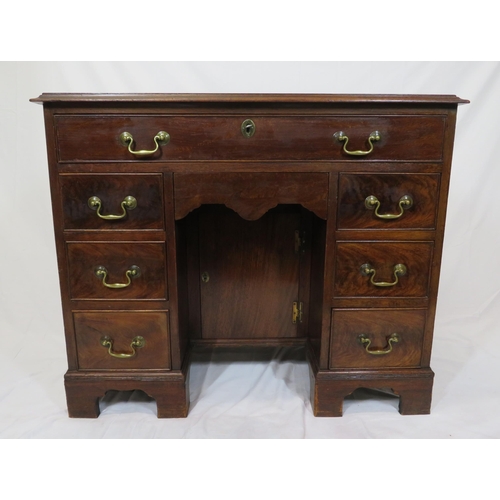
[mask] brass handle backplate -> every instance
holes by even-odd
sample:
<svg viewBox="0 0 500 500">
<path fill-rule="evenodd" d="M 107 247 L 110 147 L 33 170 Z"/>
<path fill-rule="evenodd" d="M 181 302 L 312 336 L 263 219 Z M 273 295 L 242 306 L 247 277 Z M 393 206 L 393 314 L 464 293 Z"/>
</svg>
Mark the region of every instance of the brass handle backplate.
<svg viewBox="0 0 500 500">
<path fill-rule="evenodd" d="M 361 344 L 365 346 L 366 352 L 372 355 L 385 355 L 390 353 L 393 349 L 393 343 L 399 342 L 400 338 L 395 332 L 386 338 L 387 343 L 387 347 L 383 350 L 373 349 L 369 349 L 371 344 L 371 340 L 364 334 L 358 335 L 358 340 Z"/>
<path fill-rule="evenodd" d="M 376 273 L 376 271 L 370 264 L 366 263 L 360 267 L 360 271 L 363 276 L 371 276 L 370 281 L 374 286 L 381 287 L 388 287 L 395 286 L 399 281 L 399 276 L 404 276 L 408 270 L 404 264 L 396 264 L 393 269 L 395 281 L 391 282 L 375 282 L 374 280 Z"/>
<path fill-rule="evenodd" d="M 137 200 L 132 196 L 126 196 L 121 203 L 122 213 L 118 215 L 105 215 L 101 214 L 102 203 L 99 197 L 93 196 L 88 199 L 88 205 L 92 210 L 96 210 L 99 218 L 106 220 L 116 220 L 123 219 L 127 214 L 127 210 L 134 210 L 137 206 Z"/>
<path fill-rule="evenodd" d="M 130 353 L 119 353 L 113 352 L 113 340 L 107 336 L 103 336 L 100 340 L 100 344 L 108 349 L 108 354 L 113 357 L 121 359 L 128 359 L 134 357 L 136 354 L 136 348 L 141 348 L 145 346 L 145 339 L 140 336 L 135 336 L 130 345 L 132 352 Z"/>
<path fill-rule="evenodd" d="M 134 142 L 133 135 L 126 131 L 120 134 L 120 140 L 123 145 L 128 148 L 129 152 L 137 156 L 149 156 L 157 152 L 159 148 L 159 146 L 163 146 L 169 143 L 170 139 L 170 135 L 165 131 L 161 131 L 156 134 L 153 139 L 157 147 L 153 150 L 141 150 L 135 151 L 131 149 Z"/>
<path fill-rule="evenodd" d="M 346 154 L 354 156 L 364 156 L 369 154 L 373 151 L 374 147 L 373 142 L 379 141 L 381 138 L 380 132 L 376 131 L 371 133 L 368 138 L 368 142 L 370 146 L 370 149 L 366 151 L 361 150 L 357 150 L 351 151 L 347 150 L 347 146 L 349 139 L 347 135 L 345 135 L 343 131 L 339 131 L 334 134 L 334 136 L 337 140 L 344 143 L 343 150 Z"/>
<path fill-rule="evenodd" d="M 140 274 L 140 267 L 133 265 L 127 270 L 125 274 L 127 279 L 127 283 L 107 283 L 106 280 L 108 274 L 107 269 L 103 266 L 97 266 L 94 271 L 95 275 L 102 280 L 102 283 L 105 287 L 113 289 L 119 289 L 128 287 L 131 283 L 132 278 L 137 278 Z"/>
<path fill-rule="evenodd" d="M 400 198 L 399 203 L 400 210 L 398 214 L 380 214 L 379 211 L 380 205 L 380 201 L 375 196 L 371 195 L 365 199 L 365 207 L 370 210 L 375 210 L 375 216 L 381 219 L 387 220 L 400 218 L 403 215 L 404 211 L 412 207 L 413 203 L 413 198 L 409 195 L 405 195 Z"/>
</svg>

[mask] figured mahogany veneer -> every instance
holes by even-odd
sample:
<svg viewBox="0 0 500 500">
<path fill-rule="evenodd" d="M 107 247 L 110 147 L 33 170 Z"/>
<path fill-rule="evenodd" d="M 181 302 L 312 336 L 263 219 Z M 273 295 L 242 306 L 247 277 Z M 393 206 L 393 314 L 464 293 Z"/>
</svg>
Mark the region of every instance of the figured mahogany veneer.
<svg viewBox="0 0 500 500">
<path fill-rule="evenodd" d="M 168 327 L 168 312 L 122 311 L 118 312 L 100 311 L 74 312 L 75 332 L 78 355 L 78 365 L 80 370 L 98 370 L 143 369 L 169 370 L 171 366 Z M 108 337 L 112 343 L 111 350 L 112 354 L 128 356 L 133 353 L 132 342 L 138 335 L 144 339 L 144 346 L 135 348 L 136 354 L 129 358 L 122 358 L 109 355 L 108 347 L 101 344 L 101 339 Z"/>
<path fill-rule="evenodd" d="M 438 205 L 440 174 L 340 174 L 339 179 L 338 229 L 434 229 L 435 225 Z M 402 197 L 410 196 L 412 200 L 412 206 L 404 210 L 403 215 L 397 219 L 385 219 L 377 217 L 375 209 L 366 208 L 365 201 L 368 196 L 374 196 L 380 201 L 379 215 L 398 215 L 401 211 L 399 204 Z"/>
<path fill-rule="evenodd" d="M 213 116 L 191 112 L 186 116 L 158 115 L 150 114 L 143 116 L 84 115 L 74 116 L 56 115 L 54 119 L 58 148 L 58 158 L 62 162 L 103 161 L 125 161 L 133 159 L 119 140 L 120 134 L 126 131 L 132 134 L 137 149 L 154 150 L 153 138 L 160 131 L 167 131 L 171 137 L 169 143 L 151 156 L 150 161 L 250 160 L 326 160 L 335 161 L 352 159 L 339 148 L 332 148 L 332 135 L 341 130 L 349 137 L 349 148 L 363 149 L 371 132 L 380 131 L 381 139 L 377 142 L 372 159 L 380 160 L 399 160 L 441 161 L 443 152 L 442 146 L 446 121 L 443 116 L 336 116 L 275 116 L 251 114 L 257 130 L 249 142 L 241 133 L 241 124 L 249 115 Z"/>
<path fill-rule="evenodd" d="M 334 297 L 427 297 L 429 285 L 430 267 L 432 260 L 432 242 L 399 242 L 395 243 L 381 242 L 339 242 L 336 251 L 337 259 L 334 283 Z M 391 286 L 377 286 L 371 283 L 371 277 L 361 274 L 361 265 L 369 263 L 376 271 L 373 281 L 377 283 L 381 282 L 390 283 L 395 282 L 394 267 L 398 264 L 406 265 L 406 274 L 399 276 L 397 285 Z"/>
<path fill-rule="evenodd" d="M 166 300 L 166 257 L 163 243 L 132 243 L 114 242 L 87 242 L 83 243 L 71 242 L 67 244 L 70 295 L 72 299 L 143 300 Z M 105 283 L 112 284 L 116 283 L 127 284 L 126 272 L 133 266 L 138 266 L 140 274 L 136 277 L 132 277 L 130 285 L 124 288 L 113 289 L 105 286 L 101 277 L 95 275 L 95 269 L 102 265 L 108 272 Z"/>
<path fill-rule="evenodd" d="M 192 210 L 204 204 L 221 203 L 235 211 L 243 218 L 247 220 L 257 220 L 270 210 L 280 204 L 298 203 L 318 216 L 323 219 L 327 219 L 328 203 L 328 175 L 323 173 L 308 174 L 302 173 L 280 173 L 207 173 L 201 174 L 181 173 L 177 175 L 175 181 L 176 219 L 182 219 Z"/>
<path fill-rule="evenodd" d="M 330 368 L 355 368 L 360 369 L 375 368 L 418 367 L 421 361 L 422 343 L 426 319 L 426 309 L 416 310 L 401 309 L 397 310 L 360 309 L 343 310 L 332 310 L 332 329 L 335 333 L 330 346 Z M 398 334 L 398 341 L 392 345 L 392 350 L 388 355 L 371 353 L 368 351 L 385 351 L 391 348 L 387 340 L 394 334 Z M 359 337 L 363 335 L 372 342 L 366 350 L 366 344 L 361 343 Z"/>
<path fill-rule="evenodd" d="M 69 174 L 60 176 L 60 182 L 62 197 L 64 224 L 66 230 L 93 229 L 101 231 L 164 229 L 163 214 L 163 180 L 161 175 L 154 174 L 146 175 L 132 175 L 128 174 L 116 175 L 104 175 L 100 174 L 80 175 Z M 88 200 L 93 197 L 98 197 L 101 201 L 101 206 L 100 212 L 104 217 L 112 215 L 120 216 L 124 213 L 121 204 L 127 196 L 134 196 L 137 206 L 132 209 L 128 209 L 122 219 L 113 220 L 112 224 L 107 220 L 96 216 L 98 212 L 89 207 Z"/>
<path fill-rule="evenodd" d="M 344 397 L 360 387 L 383 389 L 399 396 L 401 414 L 424 414 L 430 411 L 433 377 L 430 362 L 457 106 L 467 102 L 454 96 L 213 94 L 45 94 L 32 101 L 43 103 L 68 363 L 65 384 L 70 417 L 98 417 L 100 399 L 108 390 L 142 390 L 157 401 L 158 417 L 186 417 L 189 409 L 188 370 L 191 350 L 202 348 L 281 346 L 305 346 L 311 369 L 311 402 L 316 416 L 341 416 Z M 169 138 L 156 147 L 155 137 L 162 130 Z M 122 141 L 123 132 L 133 135 L 133 144 Z M 405 265 L 405 273 L 394 273 L 398 264 Z"/>
<path fill-rule="evenodd" d="M 301 210 L 293 208 L 269 211 L 255 222 L 242 220 L 236 212 L 215 205 L 212 209 L 199 213 L 199 235 L 200 271 L 209 275 L 209 281 L 200 283 L 202 332 L 203 339 L 273 339 L 296 338 L 301 336 L 300 324 L 292 322 L 292 304 L 299 296 L 300 260 L 295 252 L 295 230 L 300 226 Z M 247 300 L 251 297 L 252 304 Z"/>
</svg>

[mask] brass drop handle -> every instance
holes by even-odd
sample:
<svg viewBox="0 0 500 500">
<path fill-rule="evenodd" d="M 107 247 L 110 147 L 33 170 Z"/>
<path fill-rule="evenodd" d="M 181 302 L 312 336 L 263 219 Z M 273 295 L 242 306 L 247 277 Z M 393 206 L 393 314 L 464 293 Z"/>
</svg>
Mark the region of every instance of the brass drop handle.
<svg viewBox="0 0 500 500">
<path fill-rule="evenodd" d="M 380 214 L 378 211 L 380 207 L 380 202 L 375 196 L 371 195 L 365 199 L 365 207 L 370 210 L 375 209 L 375 216 L 381 219 L 387 220 L 400 218 L 403 215 L 404 211 L 412 207 L 413 203 L 413 198 L 409 195 L 405 195 L 400 198 L 399 203 L 400 212 L 397 214 Z"/>
<path fill-rule="evenodd" d="M 108 354 L 113 357 L 121 359 L 128 359 L 134 357 L 136 354 L 136 348 L 141 348 L 145 346 L 145 339 L 140 336 L 135 336 L 130 345 L 131 349 L 132 349 L 132 353 L 119 353 L 113 352 L 113 340 L 107 336 L 103 336 L 100 340 L 100 344 L 108 349 Z"/>
<path fill-rule="evenodd" d="M 103 266 L 97 266 L 94 271 L 95 275 L 102 280 L 102 283 L 105 287 L 113 289 L 119 289 L 128 287 L 131 283 L 132 278 L 138 277 L 140 274 L 140 267 L 133 265 L 127 270 L 125 274 L 127 279 L 127 283 L 107 283 L 106 280 L 108 274 L 107 269 Z"/>
<path fill-rule="evenodd" d="M 349 139 L 347 135 L 345 135 L 343 131 L 339 131 L 334 134 L 334 136 L 339 142 L 344 142 L 343 151 L 347 154 L 354 156 L 362 156 L 370 154 L 374 148 L 373 142 L 379 141 L 381 138 L 380 132 L 376 131 L 371 133 L 368 138 L 368 142 L 370 146 L 370 149 L 366 151 L 360 150 L 351 151 L 347 150 L 347 146 Z"/>
<path fill-rule="evenodd" d="M 134 210 L 137 206 L 137 200 L 132 196 L 126 196 L 121 203 L 122 213 L 118 215 L 108 214 L 110 215 L 105 215 L 101 214 L 102 203 L 99 197 L 93 196 L 88 199 L 88 205 L 92 210 L 96 210 L 99 218 L 106 220 L 116 220 L 123 219 L 127 214 L 127 210 Z"/>
<path fill-rule="evenodd" d="M 133 135 L 126 131 L 120 134 L 120 140 L 123 145 L 128 148 L 129 152 L 137 156 L 149 156 L 157 152 L 160 146 L 166 145 L 170 140 L 170 136 L 166 131 L 161 131 L 156 134 L 153 139 L 157 147 L 153 150 L 143 150 L 133 151 L 131 148 L 134 142 Z"/>
<path fill-rule="evenodd" d="M 371 276 L 370 281 L 374 286 L 381 287 L 388 287 L 395 286 L 399 281 L 399 276 L 404 276 L 408 270 L 404 264 L 396 264 L 393 269 L 395 281 L 391 282 L 375 282 L 374 280 L 376 273 L 376 271 L 370 264 L 366 263 L 361 266 L 360 271 L 363 276 Z"/>
<path fill-rule="evenodd" d="M 385 339 L 387 343 L 387 348 L 381 350 L 373 349 L 369 349 L 371 344 L 371 340 L 364 334 L 358 335 L 358 340 L 361 344 L 365 346 L 366 352 L 372 355 L 385 355 L 390 353 L 393 349 L 393 343 L 399 342 L 400 338 L 395 332 Z"/>
</svg>

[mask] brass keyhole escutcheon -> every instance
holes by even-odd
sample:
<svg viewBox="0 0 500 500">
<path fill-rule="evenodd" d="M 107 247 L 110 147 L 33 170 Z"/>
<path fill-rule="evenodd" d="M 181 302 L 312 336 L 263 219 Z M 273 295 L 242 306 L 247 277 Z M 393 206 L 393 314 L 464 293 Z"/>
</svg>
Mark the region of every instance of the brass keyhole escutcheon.
<svg viewBox="0 0 500 500">
<path fill-rule="evenodd" d="M 256 127 L 254 122 L 250 119 L 247 119 L 242 122 L 241 129 L 242 135 L 247 138 L 251 138 L 255 133 Z"/>
<path fill-rule="evenodd" d="M 208 273 L 207 272 L 203 272 L 205 273 L 202 273 L 201 278 L 204 283 L 207 283 L 208 282 L 210 278 Z"/>
</svg>

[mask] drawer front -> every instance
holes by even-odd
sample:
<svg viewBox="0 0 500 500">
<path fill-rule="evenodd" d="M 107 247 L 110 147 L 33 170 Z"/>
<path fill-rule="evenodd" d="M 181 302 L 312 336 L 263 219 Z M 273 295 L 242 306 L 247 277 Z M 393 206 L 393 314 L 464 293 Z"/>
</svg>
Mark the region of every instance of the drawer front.
<svg viewBox="0 0 500 500">
<path fill-rule="evenodd" d="M 426 297 L 428 293 L 430 270 L 433 246 L 433 242 L 413 242 L 409 243 L 391 242 L 343 242 L 337 244 L 337 248 L 334 293 L 334 297 Z"/>
<path fill-rule="evenodd" d="M 163 229 L 162 175 L 125 175 L 121 174 L 105 175 L 81 175 L 60 175 L 60 183 L 63 207 L 64 229 L 71 229 L 120 230 Z"/>
<path fill-rule="evenodd" d="M 426 317 L 426 310 L 400 310 L 375 309 L 371 310 L 333 310 L 332 315 L 330 353 L 330 369 L 347 368 L 357 368 L 362 369 L 379 368 L 416 367 L 420 364 Z"/>
<path fill-rule="evenodd" d="M 97 311 L 93 312 L 74 312 L 74 322 L 79 370 L 134 369 L 171 369 L 168 321 L 168 312 L 146 312 L 136 311 L 118 312 Z"/>
<path fill-rule="evenodd" d="M 189 116 L 169 115 L 55 115 L 55 121 L 59 160 L 64 162 L 99 161 L 117 161 L 242 160 L 322 160 L 335 161 L 396 160 L 441 161 L 446 117 L 440 115 L 306 116 L 259 116 L 250 114 L 246 115 L 193 115 Z M 157 148 L 153 138 L 161 131 L 168 132 L 170 141 L 151 154 L 139 156 L 129 151 L 119 138 L 126 131 L 133 136 L 132 151 L 153 151 Z M 242 123 L 250 118 L 255 125 L 254 135 L 247 137 L 242 133 Z M 373 151 L 365 155 L 351 155 L 353 151 L 369 151 L 373 143 Z M 370 134 L 379 132 L 380 140 L 369 142 Z M 348 141 L 341 141 L 333 135 L 341 131 Z"/>
<path fill-rule="evenodd" d="M 165 259 L 165 248 L 163 243 L 117 243 L 113 242 L 99 243 L 67 243 L 67 249 L 69 264 L 69 279 L 71 299 L 142 300 L 155 299 L 164 301 L 167 297 L 167 285 Z"/>
<path fill-rule="evenodd" d="M 341 174 L 339 178 L 338 229 L 434 229 L 438 202 L 440 174 Z"/>
<path fill-rule="evenodd" d="M 236 212 L 243 218 L 249 220 L 256 220 L 269 210 L 279 204 L 300 204 L 321 218 L 326 219 L 328 211 L 328 173 L 267 173 L 263 172 L 255 173 L 242 173 L 226 172 L 224 173 L 206 173 L 202 174 L 184 173 L 175 174 L 175 218 L 180 219 L 184 217 L 191 211 L 203 204 L 223 204 Z"/>
</svg>

